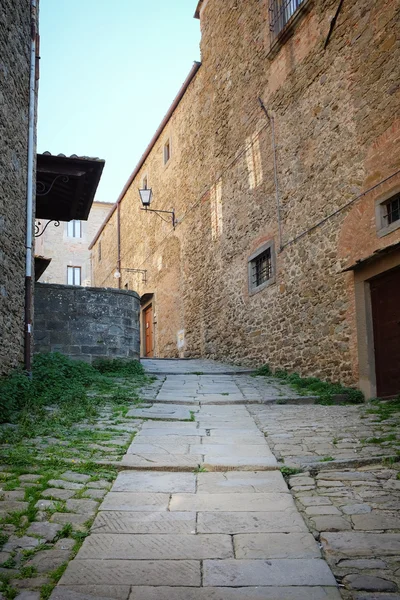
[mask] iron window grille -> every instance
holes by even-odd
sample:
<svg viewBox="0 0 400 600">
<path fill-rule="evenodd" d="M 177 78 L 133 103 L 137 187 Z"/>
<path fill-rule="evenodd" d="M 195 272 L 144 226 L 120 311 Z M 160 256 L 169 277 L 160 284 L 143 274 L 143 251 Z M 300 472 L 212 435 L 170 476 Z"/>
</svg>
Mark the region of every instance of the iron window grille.
<svg viewBox="0 0 400 600">
<path fill-rule="evenodd" d="M 306 0 L 269 0 L 269 9 L 270 27 L 271 43 L 276 40 L 281 31 L 285 28 L 287 24 L 303 3 Z"/>
<path fill-rule="evenodd" d="M 272 263 L 271 248 L 268 248 L 253 260 L 251 261 L 251 265 L 252 287 L 253 289 L 258 287 L 272 278 Z"/>
<path fill-rule="evenodd" d="M 383 216 L 386 227 L 397 221 L 400 220 L 400 193 L 399 193 L 384 204 L 385 209 L 385 213 Z"/>
</svg>

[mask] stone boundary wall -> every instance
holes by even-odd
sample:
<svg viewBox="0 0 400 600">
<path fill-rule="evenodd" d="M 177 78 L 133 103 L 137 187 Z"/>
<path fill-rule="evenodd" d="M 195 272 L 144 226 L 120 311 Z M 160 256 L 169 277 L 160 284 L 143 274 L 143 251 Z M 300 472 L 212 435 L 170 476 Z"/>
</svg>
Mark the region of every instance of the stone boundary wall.
<svg viewBox="0 0 400 600">
<path fill-rule="evenodd" d="M 35 352 L 59 352 L 70 357 L 90 362 L 97 358 L 120 358 L 139 359 L 140 346 L 139 319 L 140 300 L 137 292 L 105 288 L 95 288 L 36 283 L 35 288 L 35 315 L 34 332 Z"/>
</svg>

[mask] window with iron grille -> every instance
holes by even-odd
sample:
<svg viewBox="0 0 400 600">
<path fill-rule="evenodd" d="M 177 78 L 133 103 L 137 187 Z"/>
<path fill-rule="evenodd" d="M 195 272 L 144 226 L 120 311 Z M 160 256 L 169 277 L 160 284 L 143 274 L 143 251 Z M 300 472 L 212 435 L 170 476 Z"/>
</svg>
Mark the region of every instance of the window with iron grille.
<svg viewBox="0 0 400 600">
<path fill-rule="evenodd" d="M 269 0 L 269 11 L 270 27 L 271 43 L 274 42 L 280 33 L 286 26 L 292 17 L 306 0 Z"/>
<path fill-rule="evenodd" d="M 275 274 L 273 246 L 272 241 L 266 244 L 250 257 L 248 263 L 249 288 L 250 292 L 259 291 L 271 283 L 275 282 Z"/>
<path fill-rule="evenodd" d="M 400 220 L 400 193 L 399 193 L 384 204 L 385 213 L 383 216 L 385 225 L 388 226 L 395 222 Z"/>
</svg>

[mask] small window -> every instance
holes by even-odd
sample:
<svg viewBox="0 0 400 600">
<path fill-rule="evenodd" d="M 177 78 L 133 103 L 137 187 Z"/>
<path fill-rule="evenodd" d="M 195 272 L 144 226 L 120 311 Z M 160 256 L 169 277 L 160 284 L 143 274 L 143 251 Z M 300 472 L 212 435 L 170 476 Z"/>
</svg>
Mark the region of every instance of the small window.
<svg viewBox="0 0 400 600">
<path fill-rule="evenodd" d="M 142 183 L 142 189 L 148 189 L 148 178 L 146 174 L 143 178 Z"/>
<path fill-rule="evenodd" d="M 388 226 L 395 222 L 400 220 L 400 194 L 398 194 L 382 205 L 384 208 L 384 213 L 383 217 L 384 221 L 384 225 Z"/>
<path fill-rule="evenodd" d="M 262 247 L 254 254 L 249 258 L 248 265 L 249 287 L 249 292 L 257 292 L 269 285 L 275 282 L 275 269 L 274 262 L 273 243 L 269 242 Z"/>
<path fill-rule="evenodd" d="M 98 261 L 100 262 L 102 257 L 101 250 L 101 241 L 99 241 L 98 248 Z"/>
<path fill-rule="evenodd" d="M 67 231 L 68 237 L 73 238 L 81 238 L 82 236 L 82 230 L 81 221 L 79 220 L 73 220 L 68 222 L 67 227 Z"/>
<path fill-rule="evenodd" d="M 271 43 L 273 43 L 286 26 L 293 16 L 305 1 L 306 0 L 269 0 L 269 13 L 270 27 Z"/>
<path fill-rule="evenodd" d="M 378 237 L 382 237 L 400 228 L 400 191 L 395 194 L 376 201 L 376 213 L 377 233 Z"/>
<path fill-rule="evenodd" d="M 168 163 L 171 157 L 171 144 L 169 139 L 165 144 L 164 147 L 164 165 Z"/>
<path fill-rule="evenodd" d="M 73 285 L 80 286 L 81 284 L 81 267 L 69 266 L 67 268 L 67 284 L 69 285 Z"/>
</svg>

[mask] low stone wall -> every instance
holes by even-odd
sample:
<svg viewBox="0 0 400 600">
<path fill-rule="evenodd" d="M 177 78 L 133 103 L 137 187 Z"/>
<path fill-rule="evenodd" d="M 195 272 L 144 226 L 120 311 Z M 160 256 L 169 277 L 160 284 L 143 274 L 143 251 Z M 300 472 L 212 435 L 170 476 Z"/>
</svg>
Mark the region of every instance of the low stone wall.
<svg viewBox="0 0 400 600">
<path fill-rule="evenodd" d="M 140 300 L 137 292 L 105 288 L 94 288 L 38 283 L 35 286 L 35 309 L 34 332 L 35 352 L 60 352 L 68 356 L 90 362 L 96 358 L 139 358 L 140 346 L 139 323 Z"/>
</svg>

